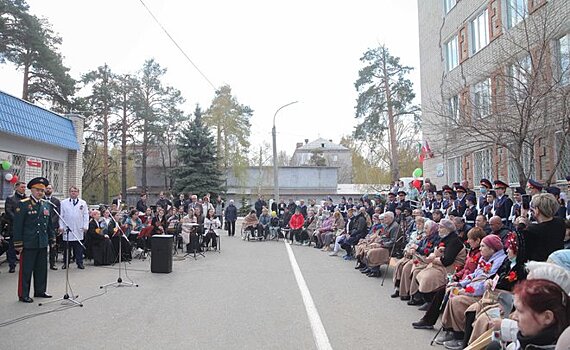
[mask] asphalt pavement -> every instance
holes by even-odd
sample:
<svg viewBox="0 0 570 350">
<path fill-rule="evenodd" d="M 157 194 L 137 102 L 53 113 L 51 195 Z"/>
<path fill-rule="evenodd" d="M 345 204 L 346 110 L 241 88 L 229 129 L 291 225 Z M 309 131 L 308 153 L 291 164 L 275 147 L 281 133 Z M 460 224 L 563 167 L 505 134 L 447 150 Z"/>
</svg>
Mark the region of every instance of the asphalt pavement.
<svg viewBox="0 0 570 350">
<path fill-rule="evenodd" d="M 135 281 L 140 287 L 112 287 L 100 289 L 100 285 L 116 281 L 118 277 L 117 266 L 95 267 L 88 261 L 85 270 L 78 270 L 73 264 L 69 270 L 70 286 L 84 307 L 69 307 L 66 301 L 43 305 L 22 303 L 17 300 L 17 274 L 7 274 L 7 263 L 0 266 L 0 349 L 175 349 L 318 349 L 315 334 L 306 309 L 306 295 L 302 295 L 283 241 L 249 242 L 239 239 L 239 224 L 236 237 L 229 237 L 221 230 L 221 253 L 210 251 L 196 260 L 187 256 L 183 261 L 180 253 L 174 257 L 172 274 L 150 273 L 150 260 L 135 260 L 127 265 L 128 278 L 123 272 L 122 279 Z M 354 262 L 348 262 L 310 247 L 293 245 L 292 250 L 331 348 L 338 349 L 430 349 L 429 342 L 436 331 L 412 330 L 411 323 L 422 316 L 416 308 L 389 297 L 392 292 L 391 270 L 384 286 L 380 286 L 381 279 L 367 278 L 354 269 Z M 65 270 L 49 271 L 47 291 L 57 298 L 65 295 Z"/>
</svg>

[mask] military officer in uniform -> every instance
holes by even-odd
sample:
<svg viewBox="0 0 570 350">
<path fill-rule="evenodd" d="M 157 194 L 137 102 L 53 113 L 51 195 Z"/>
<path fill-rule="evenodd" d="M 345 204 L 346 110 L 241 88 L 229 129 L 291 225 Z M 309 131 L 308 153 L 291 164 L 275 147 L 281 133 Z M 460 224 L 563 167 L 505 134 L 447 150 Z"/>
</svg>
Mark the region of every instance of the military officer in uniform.
<svg viewBox="0 0 570 350">
<path fill-rule="evenodd" d="M 459 216 L 463 216 L 467 208 L 466 199 L 466 194 L 467 190 L 464 186 L 459 185 L 457 186 L 456 187 L 457 198 L 455 201 L 455 208 L 457 211 Z"/>
<path fill-rule="evenodd" d="M 14 220 L 15 210 L 18 206 L 20 201 L 26 198 L 26 186 L 25 182 L 18 181 L 15 185 L 15 190 L 13 195 L 6 198 L 5 207 L 6 219 L 8 223 L 8 227 L 6 239 L 8 242 L 8 249 L 6 253 L 9 266 L 9 273 L 15 273 L 16 261 L 17 263 L 16 251 L 14 247 L 12 231 L 10 228 Z"/>
<path fill-rule="evenodd" d="M 507 225 L 507 221 L 510 214 L 513 203 L 511 199 L 505 194 L 506 190 L 509 186 L 504 182 L 500 180 L 495 180 L 494 183 L 495 187 L 495 191 L 497 195 L 494 205 L 494 215 L 501 217 L 501 222 L 502 220 L 503 225 Z"/>
<path fill-rule="evenodd" d="M 523 202 L 523 195 L 526 195 L 526 190 L 522 187 L 516 187 L 513 193 L 513 197 L 514 201 L 511 210 L 508 221 L 509 221 L 509 225 L 511 230 L 515 230 L 516 226 L 515 221 L 521 215 Z"/>
<path fill-rule="evenodd" d="M 395 213 L 397 205 L 396 197 L 395 193 L 391 192 L 388 195 L 388 201 L 386 204 L 386 211 L 390 211 L 394 213 Z"/>
<path fill-rule="evenodd" d="M 488 205 L 487 200 L 487 196 L 488 192 L 493 188 L 492 183 L 487 179 L 481 179 L 480 182 L 480 192 L 481 194 L 478 199 L 477 203 L 477 207 L 479 214 L 483 215 L 483 212 L 484 208 Z"/>
<path fill-rule="evenodd" d="M 46 186 L 45 193 L 45 199 L 55 205 L 55 209 L 52 212 L 52 222 L 54 230 L 57 234 L 59 227 L 59 219 L 57 215 L 55 210 L 57 210 L 58 214 L 60 211 L 60 200 L 53 196 L 53 186 L 50 184 Z M 58 251 L 58 245 L 62 243 L 61 239 L 61 235 L 56 235 L 56 239 L 55 243 L 49 245 L 49 262 L 51 270 L 56 270 L 58 269 L 55 265 L 57 259 Z"/>
<path fill-rule="evenodd" d="M 51 295 L 46 293 L 47 282 L 48 242 L 55 242 L 55 232 L 52 225 L 51 210 L 51 204 L 42 200 L 45 188 L 49 183 L 47 179 L 42 177 L 38 177 L 31 180 L 26 186 L 32 191 L 30 197 L 21 200 L 16 208 L 13 225 L 14 241 L 15 248 L 20 252 L 20 267 L 18 287 L 18 297 L 21 302 L 30 303 L 34 301 L 29 296 L 32 274 L 34 277 L 34 296 L 42 298 L 51 298 Z"/>
<path fill-rule="evenodd" d="M 531 197 L 537 194 L 541 193 L 544 187 L 541 183 L 535 180 L 531 179 L 529 179 L 528 182 L 528 188 L 530 193 L 529 193 Z"/>
<path fill-rule="evenodd" d="M 466 224 L 472 227 L 476 226 L 475 225 L 475 221 L 478 214 L 478 212 L 475 203 L 476 205 L 476 198 L 474 194 L 469 194 L 465 196 L 466 204 L 466 208 L 463 215 L 463 218 Z"/>
</svg>

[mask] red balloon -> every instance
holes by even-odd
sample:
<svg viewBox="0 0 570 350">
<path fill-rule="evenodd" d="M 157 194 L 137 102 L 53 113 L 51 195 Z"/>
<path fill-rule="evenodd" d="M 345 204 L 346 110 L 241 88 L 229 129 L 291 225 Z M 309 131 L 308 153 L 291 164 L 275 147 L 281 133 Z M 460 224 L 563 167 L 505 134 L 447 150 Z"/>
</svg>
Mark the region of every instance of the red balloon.
<svg viewBox="0 0 570 350">
<path fill-rule="evenodd" d="M 416 189 L 420 190 L 421 188 L 421 181 L 419 180 L 413 180 L 412 184 Z"/>
<path fill-rule="evenodd" d="M 11 184 L 16 184 L 14 183 L 18 182 L 19 179 L 17 175 L 13 175 L 12 179 L 10 181 Z"/>
</svg>

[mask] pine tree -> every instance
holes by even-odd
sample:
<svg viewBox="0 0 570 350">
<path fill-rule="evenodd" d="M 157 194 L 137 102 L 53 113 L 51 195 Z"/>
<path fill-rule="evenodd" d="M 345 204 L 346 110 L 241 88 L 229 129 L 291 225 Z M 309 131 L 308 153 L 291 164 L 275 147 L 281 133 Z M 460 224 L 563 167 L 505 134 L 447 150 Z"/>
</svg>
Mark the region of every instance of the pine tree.
<svg viewBox="0 0 570 350">
<path fill-rule="evenodd" d="M 179 166 L 174 171 L 175 180 L 174 187 L 175 191 L 179 193 L 189 192 L 193 194 L 202 195 L 209 193 L 215 196 L 223 191 L 223 182 L 222 173 L 218 166 L 215 142 L 208 128 L 203 124 L 202 117 L 202 111 L 198 105 L 194 113 L 195 119 L 185 126 L 181 131 L 177 144 Z"/>
</svg>

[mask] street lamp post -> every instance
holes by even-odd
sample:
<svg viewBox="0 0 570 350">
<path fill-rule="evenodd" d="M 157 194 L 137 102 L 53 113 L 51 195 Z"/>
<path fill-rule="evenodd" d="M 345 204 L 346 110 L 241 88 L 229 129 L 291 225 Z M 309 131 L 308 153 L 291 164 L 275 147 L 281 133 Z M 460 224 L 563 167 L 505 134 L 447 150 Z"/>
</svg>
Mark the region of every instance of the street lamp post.
<svg viewBox="0 0 570 350">
<path fill-rule="evenodd" d="M 279 193 L 278 170 L 277 152 L 276 139 L 276 134 L 275 119 L 278 112 L 282 109 L 293 104 L 298 103 L 298 101 L 293 101 L 278 108 L 275 113 L 273 119 L 272 135 L 273 149 L 273 160 L 274 182 L 274 188 L 275 202 L 277 206 L 279 202 Z"/>
</svg>

